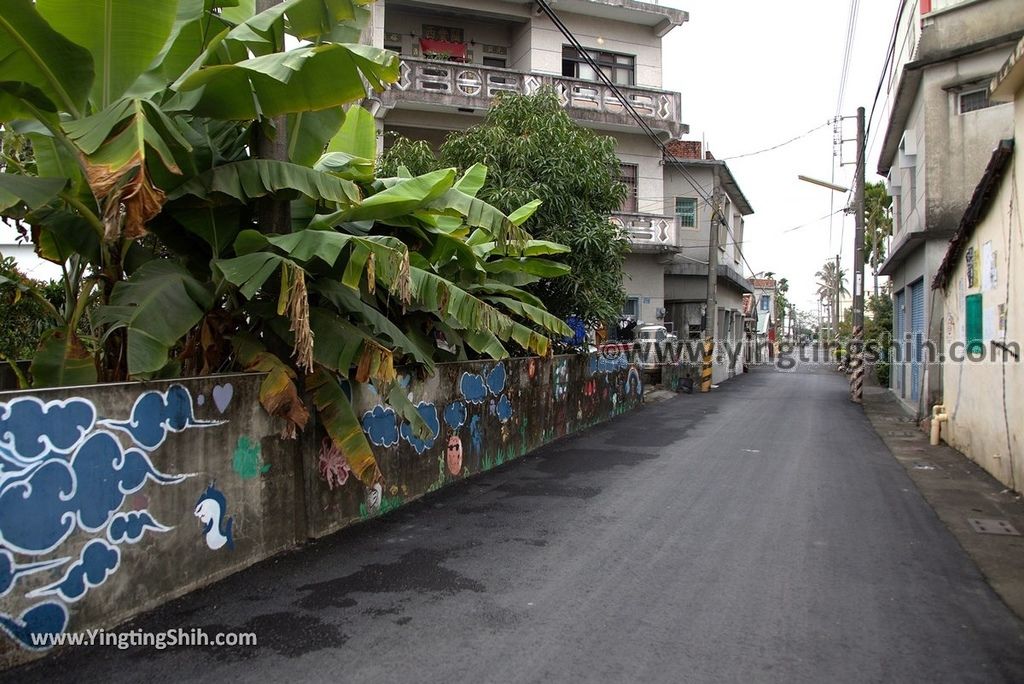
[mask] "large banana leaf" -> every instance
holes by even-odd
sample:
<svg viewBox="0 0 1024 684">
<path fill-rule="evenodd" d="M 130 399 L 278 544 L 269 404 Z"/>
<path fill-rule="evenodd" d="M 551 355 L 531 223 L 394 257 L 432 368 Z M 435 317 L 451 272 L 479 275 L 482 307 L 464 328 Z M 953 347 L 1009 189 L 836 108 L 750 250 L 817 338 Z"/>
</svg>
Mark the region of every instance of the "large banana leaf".
<svg viewBox="0 0 1024 684">
<path fill-rule="evenodd" d="M 262 344 L 248 335 L 238 333 L 232 340 L 232 345 L 239 362 L 246 371 L 267 373 L 261 384 L 259 394 L 260 403 L 270 415 L 284 419 L 286 423 L 285 436 L 294 436 L 296 429 L 303 429 L 309 420 L 309 412 L 299 396 L 296 384 L 296 372 L 277 356 L 266 351 Z"/>
<path fill-rule="evenodd" d="M 96 71 L 96 77 L 92 83 L 91 99 L 96 109 L 105 108 L 126 92 L 136 80 L 150 65 L 166 43 L 174 25 L 178 3 L 170 1 L 144 2 L 137 0 L 35 0 L 39 13 L 58 31 L 73 42 L 86 48 L 91 53 Z"/>
<path fill-rule="evenodd" d="M 97 371 L 94 358 L 89 354 L 73 331 L 69 334 L 67 330 L 55 329 L 47 332 L 43 337 L 30 368 L 34 387 L 52 387 L 88 385 L 97 383 Z"/>
<path fill-rule="evenodd" d="M 165 260 L 153 260 L 140 267 L 129 280 L 118 283 L 113 290 L 109 305 L 100 310 L 99 319 L 115 327 L 126 327 L 128 332 L 128 371 L 131 377 L 144 377 L 158 371 L 167 364 L 170 349 L 197 324 L 212 305 L 212 297 L 202 284 L 178 264 Z"/>
<path fill-rule="evenodd" d="M 379 310 L 364 301 L 359 294 L 335 281 L 326 280 L 316 282 L 314 289 L 322 295 L 341 312 L 353 315 L 372 330 L 377 337 L 383 336 L 395 350 L 410 355 L 430 373 L 435 369 L 431 355 L 434 351 L 412 338 Z"/>
<path fill-rule="evenodd" d="M 372 161 L 376 159 L 377 149 L 377 126 L 373 115 L 359 105 L 352 105 L 345 112 L 344 121 L 338 131 L 330 140 L 328 144 L 328 151 L 344 153 L 352 157 Z"/>
<path fill-rule="evenodd" d="M 338 221 L 355 221 L 371 219 L 380 220 L 403 216 L 434 201 L 449 191 L 455 179 L 455 169 L 443 169 L 412 178 L 401 180 L 390 187 L 368 197 L 359 205 L 343 211 L 334 218 Z"/>
<path fill-rule="evenodd" d="M 321 366 L 317 366 L 313 373 L 307 378 L 307 388 L 311 393 L 322 425 L 328 436 L 345 457 L 352 471 L 360 481 L 369 487 L 380 480 L 382 476 L 369 443 L 356 416 L 350 401 L 341 386 L 336 376 Z"/>
<path fill-rule="evenodd" d="M 93 59 L 89 51 L 59 33 L 39 15 L 32 0 L 5 0 L 0 6 L 0 62 L 3 82 L 29 84 L 52 104 L 49 108 L 42 103 L 26 104 L 22 98 L 5 89 L 0 89 L 0 122 L 22 118 L 34 118 L 39 110 L 64 111 L 76 116 L 83 115 L 94 76 Z"/>
<path fill-rule="evenodd" d="M 498 273 L 507 272 L 526 273 L 547 278 L 553 278 L 568 275 L 571 271 L 571 267 L 563 263 L 545 259 L 530 257 L 507 257 L 485 262 L 484 266 L 489 273 Z"/>
<path fill-rule="evenodd" d="M 67 180 L 63 178 L 42 178 L 13 174 L 1 173 L 0 178 L 0 213 L 18 204 L 23 203 L 30 209 L 35 209 L 45 205 L 56 197 L 67 184 Z"/>
<path fill-rule="evenodd" d="M 237 21 L 239 25 L 232 30 L 229 39 L 243 42 L 258 54 L 264 54 L 278 46 L 285 32 L 299 39 L 312 41 L 332 33 L 340 22 L 350 23 L 361 19 L 363 15 L 357 13 L 357 4 L 367 4 L 367 0 L 286 0 L 258 14 L 253 15 L 253 2 L 249 0 L 236 10 L 223 13 L 227 19 Z"/>
<path fill-rule="evenodd" d="M 359 190 L 353 183 L 303 166 L 274 160 L 250 159 L 218 166 L 191 179 L 168 194 L 168 202 L 190 195 L 202 199 L 210 199 L 213 194 L 225 195 L 243 203 L 269 194 L 295 192 L 315 200 L 322 200 L 348 205 L 359 201 Z"/>
<path fill-rule="evenodd" d="M 363 78 L 379 90 L 398 79 L 399 61 L 394 53 L 364 45 L 331 43 L 322 45 L 296 48 L 286 52 L 272 53 L 235 63 L 204 67 L 187 77 L 177 87 L 184 92 L 203 89 L 191 108 L 195 114 L 223 119 L 248 120 L 306 111 L 316 111 L 349 103 L 365 96 Z"/>
<path fill-rule="evenodd" d="M 311 166 L 321 158 L 330 140 L 339 130 L 345 117 L 343 109 L 339 106 L 315 112 L 301 112 L 290 115 L 287 123 L 288 145 L 288 157 L 291 162 L 304 166 Z"/>
<path fill-rule="evenodd" d="M 553 333 L 565 337 L 572 337 L 575 333 L 567 324 L 550 313 L 545 309 L 528 304 L 518 300 L 506 297 L 489 297 L 488 302 L 499 304 L 515 314 L 527 319 Z"/>
</svg>

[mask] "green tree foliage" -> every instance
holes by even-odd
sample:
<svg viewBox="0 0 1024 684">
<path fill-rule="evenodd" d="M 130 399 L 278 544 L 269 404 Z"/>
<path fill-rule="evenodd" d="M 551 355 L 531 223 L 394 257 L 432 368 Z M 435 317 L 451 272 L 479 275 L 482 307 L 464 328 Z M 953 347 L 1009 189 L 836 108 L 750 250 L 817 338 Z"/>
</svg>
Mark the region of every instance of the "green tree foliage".
<svg viewBox="0 0 1024 684">
<path fill-rule="evenodd" d="M 43 334 L 47 330 L 51 307 L 62 305 L 63 289 L 59 283 L 52 282 L 46 283 L 29 279 L 17 268 L 13 257 L 4 257 L 0 253 L 0 361 L 15 361 L 31 358 Z"/>
<path fill-rule="evenodd" d="M 865 234 L 864 252 L 867 263 L 875 273 L 886 258 L 886 240 L 892 233 L 892 226 L 893 222 L 891 212 L 892 197 L 888 194 L 884 182 L 865 184 Z"/>
<path fill-rule="evenodd" d="M 878 345 L 879 349 L 883 356 L 875 363 L 875 372 L 877 380 L 883 387 L 889 385 L 890 363 L 888 354 L 893 322 L 893 309 L 891 297 L 887 293 L 869 297 L 866 306 L 868 314 L 865 320 L 865 339 Z"/>
<path fill-rule="evenodd" d="M 481 161 L 490 171 L 478 197 L 507 213 L 535 198 L 543 204 L 525 226 L 534 237 L 567 245 L 571 251 L 554 260 L 569 267 L 569 274 L 556 280 L 545 278 L 537 281 L 522 275 L 514 281 L 536 295 L 553 314 L 565 318 L 573 314 L 591 325 L 618 318 L 625 298 L 623 287 L 623 264 L 630 247 L 626 235 L 607 219 L 619 209 L 625 198 L 626 187 L 618 181 L 619 162 L 613 137 L 600 136 L 572 121 L 553 92 L 544 91 L 534 95 L 502 94 L 483 123 L 466 131 L 450 134 L 440 150 L 435 166 L 465 169 Z M 401 166 L 422 169 L 427 146 L 399 139 L 382 160 L 383 168 L 394 172 Z"/>
<path fill-rule="evenodd" d="M 259 399 L 290 435 L 307 424 L 309 409 L 300 397 L 308 393 L 325 429 L 359 478 L 370 484 L 381 477 L 341 380 L 373 381 L 418 432 L 426 427 L 395 381 L 399 363 L 431 369 L 437 361 L 485 356 L 501 359 L 522 350 L 544 355 L 551 336 L 563 337 L 572 331 L 520 285 L 566 274 L 564 245 L 531 238 L 523 227 L 540 205 L 531 197 L 502 211 L 478 196 L 488 181 L 487 167 L 473 163 L 415 173 L 406 168 L 384 177 L 374 173 L 377 144 L 374 117 L 352 103 L 398 79 L 397 55 L 354 42 L 368 23 L 370 0 L 288 0 L 255 15 L 252 3 L 199 0 L 141 4 L 133 0 L 83 4 L 66 0 L 11 0 L 0 5 L 0 60 L 6 67 L 0 89 L 0 128 L 24 136 L 0 161 L 0 216 L 29 225 L 39 255 L 64 267 L 62 306 L 45 305 L 47 323 L 29 371 L 33 385 L 44 386 L 205 374 L 231 368 L 265 372 Z M 255 158 L 258 138 L 271 127 L 287 141 L 288 160 Z M 284 231 L 257 221 L 265 202 L 290 202 L 291 225 Z M 30 283 L 16 282 L 20 296 L 47 301 Z"/>
</svg>

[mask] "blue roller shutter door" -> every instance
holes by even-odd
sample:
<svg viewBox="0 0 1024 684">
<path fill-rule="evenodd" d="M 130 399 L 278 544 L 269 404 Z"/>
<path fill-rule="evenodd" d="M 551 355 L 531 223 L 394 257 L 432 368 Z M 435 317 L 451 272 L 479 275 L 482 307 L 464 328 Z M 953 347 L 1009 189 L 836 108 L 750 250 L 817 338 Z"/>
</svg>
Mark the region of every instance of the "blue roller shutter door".
<svg viewBox="0 0 1024 684">
<path fill-rule="evenodd" d="M 920 400 L 921 380 L 923 369 L 923 344 L 925 337 L 924 294 L 924 285 L 921 281 L 911 286 L 911 323 L 912 345 L 911 386 L 911 399 L 916 402 Z"/>
</svg>

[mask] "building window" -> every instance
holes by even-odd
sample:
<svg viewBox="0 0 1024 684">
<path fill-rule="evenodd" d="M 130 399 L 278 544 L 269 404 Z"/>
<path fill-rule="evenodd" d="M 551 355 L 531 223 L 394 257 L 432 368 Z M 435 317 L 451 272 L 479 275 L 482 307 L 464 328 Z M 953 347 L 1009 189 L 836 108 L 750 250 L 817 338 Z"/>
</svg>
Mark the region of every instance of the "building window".
<svg viewBox="0 0 1024 684">
<path fill-rule="evenodd" d="M 639 297 L 628 297 L 625 302 L 622 312 L 623 316 L 631 316 L 635 318 L 639 318 L 640 301 Z"/>
<path fill-rule="evenodd" d="M 590 56 L 609 80 L 618 85 L 631 86 L 635 84 L 635 57 L 631 55 L 592 50 L 587 50 Z M 562 69 L 562 75 L 589 81 L 598 81 L 598 74 L 586 59 L 576 48 L 569 46 L 563 46 Z"/>
<path fill-rule="evenodd" d="M 403 47 L 399 42 L 394 44 L 385 44 L 384 47 L 385 49 L 393 52 L 400 55 L 403 53 Z"/>
<path fill-rule="evenodd" d="M 626 186 L 626 196 L 620 208 L 621 213 L 637 213 L 638 167 L 636 164 L 630 164 L 620 163 L 619 181 Z"/>
<path fill-rule="evenodd" d="M 759 310 L 763 312 L 769 312 L 771 304 L 771 299 L 770 295 L 765 294 L 760 296 Z"/>
<path fill-rule="evenodd" d="M 482 59 L 483 66 L 502 68 L 507 68 L 507 63 L 506 59 L 497 57 L 484 56 Z"/>
<path fill-rule="evenodd" d="M 959 94 L 959 113 L 962 114 L 987 108 L 993 105 L 989 98 L 989 93 L 988 88 L 984 88 L 963 92 Z"/>
<path fill-rule="evenodd" d="M 688 197 L 675 197 L 675 213 L 679 220 L 681 227 L 688 228 L 696 228 L 697 224 L 697 199 Z"/>
</svg>

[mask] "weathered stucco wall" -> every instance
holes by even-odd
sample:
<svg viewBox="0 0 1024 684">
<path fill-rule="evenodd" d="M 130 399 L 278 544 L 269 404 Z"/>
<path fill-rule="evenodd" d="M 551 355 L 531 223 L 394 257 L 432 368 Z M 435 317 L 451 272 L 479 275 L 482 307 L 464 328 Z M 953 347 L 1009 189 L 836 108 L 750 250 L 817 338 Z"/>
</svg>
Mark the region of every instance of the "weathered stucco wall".
<svg viewBox="0 0 1024 684">
<path fill-rule="evenodd" d="M 266 415 L 256 402 L 262 375 L 231 375 L 171 382 L 67 388 L 27 393 L 0 393 L 0 634 L 0 669 L 47 649 L 32 641 L 49 635 L 115 626 L 138 613 L 238 571 L 310 537 L 318 537 L 395 508 L 447 484 L 503 464 L 546 443 L 636 407 L 642 399 L 641 375 L 622 359 L 559 357 L 440 365 L 432 377 L 401 379 L 432 432 L 421 440 L 370 385 L 349 389 L 383 479 L 362 484 L 315 425 L 292 441 L 279 438 L 280 425 Z"/>
</svg>

